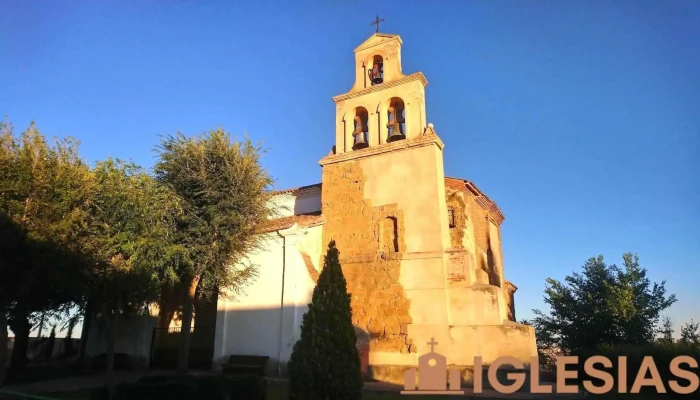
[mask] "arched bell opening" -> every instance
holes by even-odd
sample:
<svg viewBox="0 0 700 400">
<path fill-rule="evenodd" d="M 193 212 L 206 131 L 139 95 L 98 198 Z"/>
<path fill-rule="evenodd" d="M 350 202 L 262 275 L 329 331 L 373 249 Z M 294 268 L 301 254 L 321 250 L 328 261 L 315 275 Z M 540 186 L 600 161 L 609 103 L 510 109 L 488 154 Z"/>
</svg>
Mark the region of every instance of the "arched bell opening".
<svg viewBox="0 0 700 400">
<path fill-rule="evenodd" d="M 372 86 L 380 84 L 384 82 L 383 67 L 383 59 L 380 55 L 375 55 L 372 59 L 371 67 L 368 72 L 369 80 Z"/>
<path fill-rule="evenodd" d="M 388 131 L 387 143 L 405 139 L 405 106 L 403 100 L 397 97 L 390 99 L 388 111 L 388 121 L 387 125 Z"/>
<path fill-rule="evenodd" d="M 355 115 L 353 120 L 354 126 L 353 134 L 354 140 L 352 149 L 355 150 L 366 148 L 369 146 L 368 129 L 368 119 L 369 115 L 367 110 L 363 107 L 357 107 L 355 110 Z"/>
</svg>

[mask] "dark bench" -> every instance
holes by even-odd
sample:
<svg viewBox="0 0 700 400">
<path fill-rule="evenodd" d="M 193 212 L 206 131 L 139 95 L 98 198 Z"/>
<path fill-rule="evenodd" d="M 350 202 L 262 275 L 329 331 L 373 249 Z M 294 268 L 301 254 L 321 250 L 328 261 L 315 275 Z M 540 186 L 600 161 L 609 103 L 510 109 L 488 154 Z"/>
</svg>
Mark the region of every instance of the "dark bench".
<svg viewBox="0 0 700 400">
<path fill-rule="evenodd" d="M 228 363 L 222 365 L 223 373 L 230 375 L 250 375 L 265 376 L 269 356 L 239 355 L 231 355 L 229 358 Z"/>
</svg>

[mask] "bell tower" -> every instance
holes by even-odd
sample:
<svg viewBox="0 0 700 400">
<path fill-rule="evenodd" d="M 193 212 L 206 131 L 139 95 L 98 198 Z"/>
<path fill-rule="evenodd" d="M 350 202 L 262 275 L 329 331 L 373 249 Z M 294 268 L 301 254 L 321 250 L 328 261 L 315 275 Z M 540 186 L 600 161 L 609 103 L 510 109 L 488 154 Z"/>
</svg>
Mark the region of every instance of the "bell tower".
<svg viewBox="0 0 700 400">
<path fill-rule="evenodd" d="M 443 157 L 443 144 L 431 124 L 426 124 L 425 88 L 428 82 L 421 72 L 405 74 L 401 64 L 402 40 L 397 34 L 375 33 L 355 49 L 354 82 L 349 92 L 333 97 L 336 107 L 335 147 L 318 163 L 322 166 L 321 211 L 324 220 L 321 239 L 324 248 L 331 240 L 335 241 L 351 298 L 352 318 L 362 348 L 368 349 L 368 362 L 374 371 L 397 371 L 390 366 L 415 366 L 419 355 L 426 352 L 425 344 L 433 338 L 440 342 L 449 362 L 456 365 L 471 365 L 476 354 L 491 362 L 501 355 L 516 356 L 526 360 L 536 353 L 533 328 L 507 320 L 504 291 L 498 276 L 502 276 L 499 223 L 497 207 L 475 188 L 472 192 L 461 179 L 460 193 L 449 218 Z"/>
<path fill-rule="evenodd" d="M 355 49 L 355 81 L 349 92 L 332 98 L 336 104 L 336 129 L 335 152 L 339 154 L 377 146 L 422 135 L 426 127 L 425 112 L 425 89 L 427 81 L 421 72 L 408 75 L 402 74 L 401 53 L 402 39 L 396 34 L 375 33 Z"/>
<path fill-rule="evenodd" d="M 404 74 L 401 63 L 402 39 L 396 34 L 375 33 L 355 49 L 354 82 L 349 92 L 333 97 L 336 107 L 336 129 L 334 150 L 319 162 L 322 167 L 322 186 L 323 244 L 335 240 L 352 299 L 353 319 L 355 326 L 366 333 L 373 362 L 390 365 L 398 357 L 411 364 L 415 355 L 415 341 L 419 347 L 437 333 L 435 326 L 447 333 L 448 313 L 445 267 L 445 250 L 451 246 L 443 164 L 443 144 L 431 125 L 426 125 L 425 90 L 428 81 L 421 72 Z"/>
</svg>

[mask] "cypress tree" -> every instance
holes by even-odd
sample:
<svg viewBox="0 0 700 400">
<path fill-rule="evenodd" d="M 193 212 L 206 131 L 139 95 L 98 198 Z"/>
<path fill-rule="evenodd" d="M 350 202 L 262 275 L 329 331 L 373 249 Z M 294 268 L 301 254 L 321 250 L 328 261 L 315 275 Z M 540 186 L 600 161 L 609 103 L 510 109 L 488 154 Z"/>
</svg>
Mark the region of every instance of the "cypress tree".
<svg viewBox="0 0 700 400">
<path fill-rule="evenodd" d="M 347 285 L 339 261 L 339 253 L 334 241 L 330 241 L 323 267 L 306 313 L 302 320 L 301 337 L 295 345 L 288 366 L 289 380 L 289 398 L 301 400 L 356 400 L 362 398 L 362 381 L 359 351 L 356 346 L 357 339 L 351 316 L 350 296 L 347 292 Z"/>
</svg>

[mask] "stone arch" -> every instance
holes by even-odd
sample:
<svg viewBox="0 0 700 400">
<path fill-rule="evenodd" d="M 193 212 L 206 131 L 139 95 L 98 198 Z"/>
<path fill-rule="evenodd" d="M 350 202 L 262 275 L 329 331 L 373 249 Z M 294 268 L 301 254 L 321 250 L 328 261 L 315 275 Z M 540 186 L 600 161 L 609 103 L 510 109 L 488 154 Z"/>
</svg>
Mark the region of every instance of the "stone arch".
<svg viewBox="0 0 700 400">
<path fill-rule="evenodd" d="M 392 142 L 398 140 L 406 139 L 406 104 L 402 98 L 398 97 L 391 97 L 388 102 L 388 106 L 386 109 L 387 117 L 388 121 L 386 125 L 385 136 L 387 142 Z"/>
<path fill-rule="evenodd" d="M 383 99 L 378 103 L 375 114 L 376 116 L 373 121 L 376 125 L 376 130 L 378 137 L 378 143 L 382 144 L 386 143 L 386 136 L 385 132 L 388 121 L 387 111 L 388 105 L 388 99 Z"/>
<path fill-rule="evenodd" d="M 348 146 L 347 145 L 348 141 L 346 137 L 348 129 L 346 127 L 346 120 L 348 116 L 348 111 L 344 110 L 342 112 L 338 112 L 338 118 L 336 122 L 336 143 L 338 147 L 338 152 L 344 152 L 348 150 Z"/>
<path fill-rule="evenodd" d="M 370 85 L 373 86 L 381 84 L 384 82 L 384 57 L 380 54 L 375 54 L 368 58 L 366 64 L 368 67 L 367 72 Z"/>
<path fill-rule="evenodd" d="M 352 133 L 353 137 L 352 141 L 353 145 L 352 149 L 355 150 L 368 147 L 369 145 L 369 114 L 366 108 L 361 106 L 354 108 L 352 124 Z"/>
</svg>

